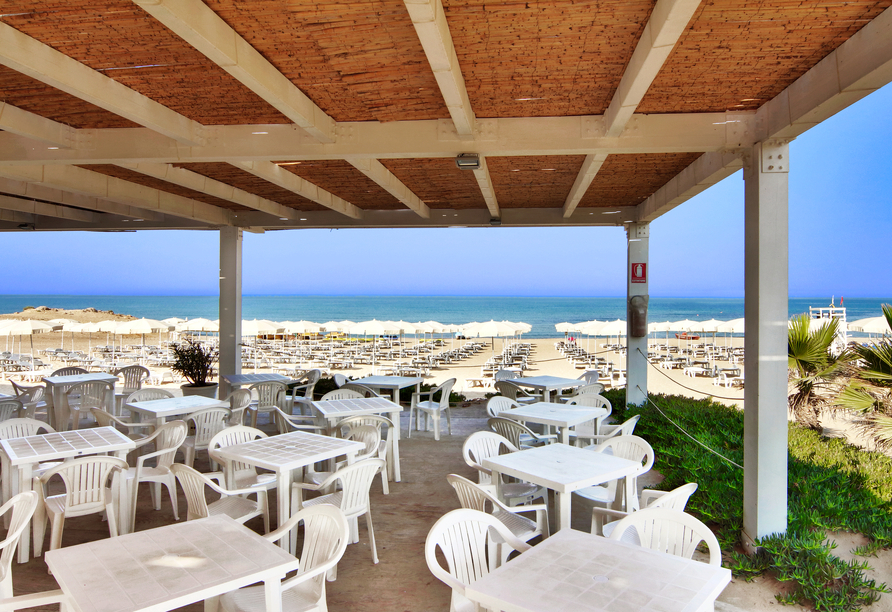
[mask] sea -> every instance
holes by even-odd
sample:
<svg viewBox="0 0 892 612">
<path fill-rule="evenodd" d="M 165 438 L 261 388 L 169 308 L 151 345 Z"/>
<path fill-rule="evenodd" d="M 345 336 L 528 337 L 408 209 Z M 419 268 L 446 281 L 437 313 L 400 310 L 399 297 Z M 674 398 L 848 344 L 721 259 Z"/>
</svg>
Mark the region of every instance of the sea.
<svg viewBox="0 0 892 612">
<path fill-rule="evenodd" d="M 555 324 L 563 322 L 576 323 L 591 320 L 626 319 L 625 297 L 523 297 L 447 296 L 288 296 L 244 295 L 242 306 L 244 319 L 266 319 L 274 321 L 313 321 L 319 323 L 335 320 L 365 321 L 371 319 L 415 322 L 432 320 L 447 324 L 462 324 L 475 321 L 504 320 L 529 323 L 533 328 L 524 338 L 545 338 L 563 335 L 555 331 Z M 218 296 L 113 296 L 91 295 L 2 295 L 0 299 L 0 313 L 18 312 L 27 307 L 47 306 L 68 309 L 91 308 L 159 320 L 171 317 L 218 319 Z M 650 297 L 647 319 L 652 322 L 719 319 L 724 321 L 744 317 L 744 298 L 698 298 Z M 892 298 L 867 298 L 828 296 L 812 298 L 789 298 L 789 316 L 807 312 L 810 306 L 823 307 L 842 302 L 849 321 L 882 315 L 881 304 L 892 303 Z"/>
</svg>

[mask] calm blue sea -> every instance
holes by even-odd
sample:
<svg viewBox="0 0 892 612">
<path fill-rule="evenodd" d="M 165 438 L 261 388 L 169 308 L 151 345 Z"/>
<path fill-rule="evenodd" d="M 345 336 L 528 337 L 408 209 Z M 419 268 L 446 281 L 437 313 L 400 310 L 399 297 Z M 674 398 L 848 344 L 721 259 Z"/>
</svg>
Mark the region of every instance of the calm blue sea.
<svg viewBox="0 0 892 612">
<path fill-rule="evenodd" d="M 417 321 L 435 320 L 447 324 L 457 324 L 494 319 L 526 322 L 532 326 L 532 332 L 524 337 L 538 338 L 559 336 L 554 327 L 555 323 L 626 318 L 625 298 L 517 297 L 334 296 L 243 296 L 243 318 L 249 319 L 329 321 L 348 319 L 357 322 L 371 319 Z M 46 306 L 70 309 L 94 308 L 155 319 L 173 317 L 218 319 L 218 298 L 214 296 L 91 296 L 41 295 L 0 295 L 0 313 L 18 312 L 27 306 Z M 648 319 L 653 322 L 706 319 L 728 320 L 744 316 L 744 298 L 667 298 L 651 297 Z M 892 303 L 892 298 L 844 298 L 848 321 L 881 315 L 881 303 Z M 829 306 L 830 298 L 793 298 L 789 300 L 790 316 L 808 311 L 809 306 Z"/>
</svg>

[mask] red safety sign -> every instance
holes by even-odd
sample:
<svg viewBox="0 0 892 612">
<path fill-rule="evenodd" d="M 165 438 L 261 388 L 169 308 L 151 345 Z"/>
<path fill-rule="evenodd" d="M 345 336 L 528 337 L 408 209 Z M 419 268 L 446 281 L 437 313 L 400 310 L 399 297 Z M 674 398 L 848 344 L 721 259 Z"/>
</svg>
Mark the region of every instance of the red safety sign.
<svg viewBox="0 0 892 612">
<path fill-rule="evenodd" d="M 647 283 L 647 263 L 631 263 L 631 283 Z"/>
</svg>

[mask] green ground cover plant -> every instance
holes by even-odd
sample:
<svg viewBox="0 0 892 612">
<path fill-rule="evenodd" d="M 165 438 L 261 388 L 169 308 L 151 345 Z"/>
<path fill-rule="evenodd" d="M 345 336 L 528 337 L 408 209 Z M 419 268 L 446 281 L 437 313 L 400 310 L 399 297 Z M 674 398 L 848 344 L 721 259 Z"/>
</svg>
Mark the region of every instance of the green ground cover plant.
<svg viewBox="0 0 892 612">
<path fill-rule="evenodd" d="M 814 431 L 791 423 L 789 435 L 789 524 L 787 533 L 760 540 L 761 553 L 750 557 L 736 551 L 742 529 L 743 471 L 682 434 L 669 420 L 673 421 L 703 444 L 735 463 L 743 466 L 743 412 L 706 399 L 698 400 L 677 396 L 652 395 L 650 404 L 625 407 L 623 390 L 605 392 L 619 421 L 638 413 L 643 416 L 635 431 L 650 442 L 657 454 L 654 468 L 666 477 L 660 488 L 671 489 L 690 481 L 700 483 L 686 510 L 712 527 L 724 550 L 724 565 L 746 580 L 767 572 L 792 585 L 786 594 L 777 596 L 780 603 L 800 603 L 821 611 L 854 611 L 877 600 L 889 588 L 865 577 L 866 560 L 849 563 L 835 556 L 825 530 L 861 532 L 869 542 L 854 552 L 866 557 L 881 549 L 892 548 L 892 459 L 879 453 L 863 451 L 838 439 L 827 438 Z"/>
</svg>

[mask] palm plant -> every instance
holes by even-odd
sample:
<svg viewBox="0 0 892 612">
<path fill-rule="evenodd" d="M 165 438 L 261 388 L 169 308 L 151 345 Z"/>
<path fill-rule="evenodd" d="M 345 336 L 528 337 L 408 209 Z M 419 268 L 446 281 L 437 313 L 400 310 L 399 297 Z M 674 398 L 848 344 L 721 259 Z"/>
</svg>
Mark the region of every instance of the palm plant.
<svg viewBox="0 0 892 612">
<path fill-rule="evenodd" d="M 850 382 L 837 399 L 839 405 L 863 415 L 859 423 L 866 433 L 874 439 L 878 446 L 885 448 L 892 448 L 892 341 L 885 339 L 873 344 L 864 344 L 856 346 L 852 351 L 857 359 Z M 892 332 L 892 306 L 884 304 L 881 309 Z"/>
<path fill-rule="evenodd" d="M 842 366 L 851 358 L 847 352 L 835 357 L 830 350 L 838 330 L 839 323 L 838 319 L 831 319 L 824 325 L 813 330 L 810 329 L 810 317 L 804 314 L 791 320 L 788 331 L 788 367 L 792 370 L 791 381 L 792 388 L 788 396 L 789 408 L 798 422 L 809 428 L 817 430 L 821 428 L 819 419 L 822 411 L 830 405 L 827 392 L 831 387 L 833 381 L 839 376 Z"/>
</svg>

